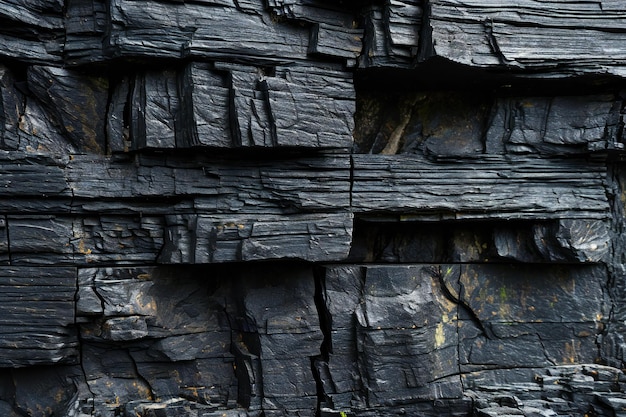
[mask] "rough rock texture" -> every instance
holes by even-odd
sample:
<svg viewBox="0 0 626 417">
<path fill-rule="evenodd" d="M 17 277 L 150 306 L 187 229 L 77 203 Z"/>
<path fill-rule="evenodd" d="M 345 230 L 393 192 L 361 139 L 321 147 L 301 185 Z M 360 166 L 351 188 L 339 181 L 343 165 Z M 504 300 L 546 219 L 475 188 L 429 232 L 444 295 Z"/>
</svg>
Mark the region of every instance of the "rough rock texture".
<svg viewBox="0 0 626 417">
<path fill-rule="evenodd" d="M 626 102 L 626 6 L 623 1 L 477 0 L 3 0 L 0 6 L 0 416 L 183 417 L 604 416 L 626 416 L 626 172 L 624 165 Z"/>
</svg>

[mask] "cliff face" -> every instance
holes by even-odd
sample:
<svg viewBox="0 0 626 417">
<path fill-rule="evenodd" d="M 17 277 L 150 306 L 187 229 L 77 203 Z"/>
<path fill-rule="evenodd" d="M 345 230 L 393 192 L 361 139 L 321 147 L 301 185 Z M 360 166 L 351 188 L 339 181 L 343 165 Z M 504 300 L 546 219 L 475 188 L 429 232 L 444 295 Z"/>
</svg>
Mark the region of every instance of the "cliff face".
<svg viewBox="0 0 626 417">
<path fill-rule="evenodd" d="M 626 7 L 621 0 L 573 1 L 388 0 L 384 1 L 262 0 L 4 0 L 0 6 L 0 414 L 4 416 L 194 417 L 563 415 L 616 416 L 626 413 L 625 358 L 626 300 L 626 171 L 623 167 L 626 103 Z"/>
</svg>

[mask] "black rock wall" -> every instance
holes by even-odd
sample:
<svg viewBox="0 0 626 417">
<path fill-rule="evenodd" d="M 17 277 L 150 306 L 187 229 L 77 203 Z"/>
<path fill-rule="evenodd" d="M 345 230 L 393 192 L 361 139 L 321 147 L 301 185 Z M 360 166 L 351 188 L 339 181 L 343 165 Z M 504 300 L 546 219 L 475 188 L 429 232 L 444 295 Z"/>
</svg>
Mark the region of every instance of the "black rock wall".
<svg viewBox="0 0 626 417">
<path fill-rule="evenodd" d="M 626 414 L 626 306 L 626 173 L 624 159 L 626 103 L 626 6 L 619 0 L 594 0 L 585 2 L 444 0 L 325 1 L 321 0 L 2 0 L 0 9 L 0 416 L 150 417 L 415 416 L 620 416 Z"/>
</svg>

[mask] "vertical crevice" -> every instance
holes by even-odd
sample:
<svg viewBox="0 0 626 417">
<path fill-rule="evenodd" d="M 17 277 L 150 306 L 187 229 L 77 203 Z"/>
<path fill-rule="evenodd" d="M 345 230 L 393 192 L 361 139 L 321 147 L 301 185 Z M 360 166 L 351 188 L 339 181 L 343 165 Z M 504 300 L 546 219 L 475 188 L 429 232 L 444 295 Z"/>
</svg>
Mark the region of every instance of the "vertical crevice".
<svg viewBox="0 0 626 417">
<path fill-rule="evenodd" d="M 489 131 L 496 117 L 498 110 L 498 101 L 496 97 L 491 97 L 489 108 L 485 110 L 481 125 L 481 132 L 480 141 L 482 145 L 482 153 L 485 154 L 489 153 L 491 147 L 489 143 L 488 144 L 489 138 Z M 499 147 L 494 148 L 496 149 L 492 149 L 498 153 Z"/>
<path fill-rule="evenodd" d="M 227 80 L 227 84 L 229 93 L 228 108 L 228 124 L 230 128 L 230 133 L 232 146 L 236 148 L 244 146 L 243 139 L 241 136 L 241 132 L 237 107 L 237 95 L 238 93 L 235 87 L 235 83 L 233 79 L 233 74 L 228 71 Z"/>
<path fill-rule="evenodd" d="M 445 274 L 439 266 L 435 272 L 434 270 L 435 275 L 439 281 L 440 287 L 445 297 L 459 307 L 459 314 L 461 309 L 470 319 L 473 324 L 480 330 L 483 335 L 489 339 L 493 339 L 494 337 L 491 331 L 484 326 L 477 315 L 463 299 L 462 295 L 464 292 L 464 287 L 460 280 L 460 276 L 457 281 L 459 286 L 458 295 L 453 294 L 453 292 L 448 286 L 445 280 L 446 276 L 450 273 L 446 270 Z"/>
<path fill-rule="evenodd" d="M 21 96 L 21 102 L 17 112 L 17 124 L 15 133 L 16 137 L 16 143 L 13 150 L 17 150 L 21 148 L 21 143 L 23 138 L 26 139 L 25 134 L 26 124 L 27 126 L 26 114 L 30 90 L 27 81 L 27 67 L 25 66 L 13 72 L 15 79 L 14 85 L 16 90 Z"/>
<path fill-rule="evenodd" d="M 550 115 L 553 103 L 554 98 L 549 98 L 545 107 L 543 116 L 543 120 L 541 124 L 540 132 L 539 132 L 541 140 L 541 144 L 545 142 L 545 136 L 548 129 L 548 125 L 550 121 Z"/>
<path fill-rule="evenodd" d="M 360 12 L 363 23 L 362 25 L 364 30 L 362 40 L 362 52 L 359 57 L 360 65 L 367 67 L 370 60 L 370 55 L 373 50 L 375 50 L 376 34 L 376 27 L 372 16 L 376 10 L 375 6 L 371 5 Z"/>
<path fill-rule="evenodd" d="M 272 109 L 270 97 L 270 88 L 265 78 L 268 74 L 262 73 L 254 91 L 258 91 L 262 98 L 267 116 L 271 143 L 272 147 L 277 147 L 278 145 L 277 125 L 274 113 Z M 262 117 L 259 113 L 254 104 L 254 101 L 251 101 L 251 107 L 252 115 L 257 119 L 259 124 L 263 123 Z M 268 73 L 272 73 L 273 69 L 269 69 Z"/>
<path fill-rule="evenodd" d="M 225 312 L 231 331 L 231 343 L 230 350 L 234 357 L 234 370 L 237 383 L 237 400 L 239 405 L 247 409 L 249 414 L 258 417 L 262 417 L 263 387 L 263 380 L 260 356 L 260 344 L 257 326 L 246 316 L 243 301 L 241 282 L 236 278 L 230 287 L 229 299 L 236 301 L 232 310 L 225 308 Z"/>
<path fill-rule="evenodd" d="M 422 6 L 423 8 L 421 26 L 418 49 L 416 56 L 417 61 L 414 65 L 427 60 L 435 55 L 434 44 L 433 45 L 432 34 L 433 30 L 431 24 L 431 19 L 432 9 L 429 0 L 424 0 Z"/>
<path fill-rule="evenodd" d="M 110 132 L 108 127 L 110 114 L 113 101 L 114 91 L 114 87 L 116 84 L 113 77 L 109 76 L 108 78 L 108 82 L 107 101 L 105 106 L 105 110 L 103 128 L 103 139 L 104 137 L 103 152 L 109 157 L 112 153 L 109 136 Z"/>
<path fill-rule="evenodd" d="M 84 348 L 83 350 L 84 342 L 80 329 L 80 325 L 78 322 L 78 305 L 80 290 L 79 270 L 77 267 L 75 272 L 76 282 L 76 289 L 74 297 L 74 326 L 76 331 L 78 355 L 78 362 L 83 379 L 84 385 L 88 392 L 89 398 L 81 398 L 81 393 L 80 389 L 77 390 L 78 399 L 80 408 L 83 413 L 86 412 L 93 416 L 95 411 L 96 394 L 92 391 L 88 381 L 87 372 L 85 367 Z M 100 300 L 104 310 L 104 301 L 94 288 L 94 293 Z"/>
<path fill-rule="evenodd" d="M 364 337 L 363 332 L 359 333 L 359 320 L 356 316 L 359 314 L 356 310 L 354 313 L 354 325 L 352 326 L 355 354 L 356 367 L 358 371 L 358 392 L 364 407 L 370 407 L 369 388 L 368 390 L 369 382 L 368 373 L 366 368 L 365 359 L 360 354 L 365 343 L 361 338 Z M 365 304 L 366 272 L 366 267 L 362 266 L 359 275 L 361 282 L 358 300 L 359 307 L 363 307 Z"/>
<path fill-rule="evenodd" d="M 622 90 L 619 94 L 619 98 L 621 99 L 621 105 L 617 117 L 618 118 L 616 131 L 615 135 L 615 139 L 616 145 L 621 145 L 623 148 L 626 144 L 624 143 L 626 140 L 625 128 L 626 108 L 626 90 Z"/>
<path fill-rule="evenodd" d="M 0 218 L 0 226 L 4 227 L 6 231 L 7 252 L 8 262 L 9 265 L 12 265 L 11 243 L 9 225 L 8 216 L 5 215 Z"/>
<path fill-rule="evenodd" d="M 351 153 L 349 157 L 350 166 L 349 169 L 349 205 L 348 209 L 352 211 L 353 203 L 353 194 L 354 190 L 355 174 L 355 164 L 353 154 Z M 355 221 L 356 219 L 352 220 Z"/>
<path fill-rule="evenodd" d="M 132 121 L 132 117 L 131 110 L 132 106 L 133 94 L 135 87 L 135 78 L 128 78 L 129 85 L 123 110 L 122 115 L 122 138 L 125 152 L 128 152 L 133 146 L 135 139 L 131 129 Z"/>
<path fill-rule="evenodd" d="M 624 289 L 625 270 L 624 265 L 625 248 L 622 236 L 624 232 L 624 222 L 619 220 L 624 218 L 623 199 L 624 185 L 620 183 L 619 173 L 621 163 L 613 161 L 608 163 L 607 172 L 606 194 L 612 213 L 610 230 L 611 236 L 610 257 L 606 266 L 607 272 L 606 295 L 608 306 L 608 317 L 599 323 L 600 328 L 597 342 L 600 358 L 604 364 L 621 368 L 624 364 L 624 358 L 619 356 L 625 344 L 622 334 L 624 329 L 617 324 L 623 321 L 618 317 L 617 305 L 616 301 L 623 298 L 619 288 Z"/>
<path fill-rule="evenodd" d="M 133 366 L 133 370 L 137 376 L 137 380 L 143 385 L 144 385 L 148 392 L 148 396 L 146 399 L 153 402 L 160 399 L 156 397 L 155 392 L 149 381 L 142 375 L 140 371 L 136 361 L 131 352 L 130 349 L 127 349 L 127 353 Z"/>
<path fill-rule="evenodd" d="M 541 336 L 541 333 L 537 332 L 536 334 L 539 342 L 541 346 L 542 351 L 547 362 L 552 366 L 556 366 L 558 365 L 553 359 L 549 357 L 546 346 Z M 575 342 L 576 341 L 572 340 L 572 346 L 575 346 Z"/>
<path fill-rule="evenodd" d="M 87 412 L 93 416 L 95 412 L 96 395 L 91 389 L 87 377 L 87 372 L 84 365 L 85 359 L 83 355 L 83 346 L 84 342 L 80 334 L 80 331 L 78 331 L 78 338 L 79 360 L 79 364 L 82 375 L 84 379 L 84 384 L 89 394 L 89 398 L 80 398 L 80 390 L 78 399 L 80 404 L 81 412 Z"/>
<path fill-rule="evenodd" d="M 330 406 L 332 409 L 331 399 L 326 395 L 325 384 L 332 383 L 332 378 L 328 370 L 328 363 L 332 349 L 332 317 L 326 306 L 326 302 L 325 271 L 324 267 L 318 266 L 313 268 L 313 272 L 315 283 L 314 301 L 317 309 L 320 327 L 323 337 L 319 355 L 311 358 L 311 369 L 316 385 L 318 399 L 317 404 L 316 416 L 320 417 L 322 408 Z"/>
<path fill-rule="evenodd" d="M 10 369 L 10 373 L 11 385 L 10 389 L 11 393 L 10 394 L 12 398 L 12 402 L 11 407 L 12 405 L 13 410 L 17 415 L 25 417 L 30 417 L 32 414 L 27 411 L 29 410 L 24 410 L 22 407 L 18 406 L 17 399 L 16 390 L 15 369 Z"/>
<path fill-rule="evenodd" d="M 508 66 L 507 60 L 501 50 L 498 42 L 493 32 L 493 19 L 488 19 L 484 21 L 484 26 L 487 40 L 493 52 L 497 57 L 501 64 L 505 66 Z"/>
</svg>

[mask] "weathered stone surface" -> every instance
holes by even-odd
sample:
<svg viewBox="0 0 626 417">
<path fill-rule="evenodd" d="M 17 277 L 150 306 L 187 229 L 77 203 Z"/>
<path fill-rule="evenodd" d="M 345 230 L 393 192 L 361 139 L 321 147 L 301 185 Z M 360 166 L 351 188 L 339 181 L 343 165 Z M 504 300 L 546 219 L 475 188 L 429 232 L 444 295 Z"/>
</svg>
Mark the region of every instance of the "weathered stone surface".
<svg viewBox="0 0 626 417">
<path fill-rule="evenodd" d="M 165 263 L 206 263 L 236 261 L 248 261 L 274 259 L 299 259 L 311 261 L 337 260 L 346 258 L 351 238 L 351 215 L 340 213 L 336 214 L 284 216 L 266 216 L 262 218 L 247 216 L 232 216 L 227 223 L 221 219 L 210 216 L 172 216 L 167 218 L 166 239 L 158 261 Z"/>
<path fill-rule="evenodd" d="M 140 72 L 130 79 L 121 79 L 114 87 L 116 98 L 111 104 L 110 111 L 118 116 L 111 122 L 110 132 L 118 136 L 127 134 L 131 149 L 158 149 L 210 147 L 225 148 L 253 147 L 308 148 L 347 148 L 352 145 L 351 134 L 353 128 L 354 96 L 351 78 L 336 65 L 321 63 L 312 68 L 298 65 L 265 67 L 218 62 L 213 64 L 191 63 L 182 70 L 173 70 Z M 112 151 L 128 150 L 118 139 Z M 129 106 L 130 113 L 124 121 L 124 108 Z"/>
<path fill-rule="evenodd" d="M 200 273 L 209 271 L 189 268 L 186 275 L 176 276 L 172 269 L 142 268 L 99 268 L 80 270 L 80 280 L 83 284 L 79 297 L 81 336 L 87 343 L 89 351 L 103 359 L 83 365 L 87 368 L 87 382 L 93 395 L 110 398 L 111 403 L 122 409 L 132 400 L 142 400 L 150 402 L 182 397 L 201 403 L 226 404 L 233 395 L 236 384 L 232 367 L 232 356 L 229 352 L 231 332 L 218 300 L 207 297 L 215 291 L 218 284 L 196 277 Z M 127 397 L 121 402 L 110 397 L 112 385 L 124 392 Z M 184 304 L 189 306 L 184 312 L 176 307 Z M 113 343 L 122 343 L 121 347 L 115 348 Z M 101 412 L 114 408 L 105 406 Z M 95 298 L 84 295 L 96 294 Z M 129 413 L 133 408 L 126 408 Z"/>
<path fill-rule="evenodd" d="M 469 374 L 466 382 L 477 407 L 476 413 L 483 416 L 502 415 L 505 410 L 507 415 L 542 416 L 567 415 L 577 415 L 591 413 L 602 416 L 619 415 L 624 403 L 622 372 L 615 368 L 593 364 L 584 365 L 566 365 L 521 371 L 509 370 L 487 371 Z"/>
<path fill-rule="evenodd" d="M 354 165 L 352 205 L 356 213 L 402 213 L 453 219 L 466 218 L 548 219 L 561 218 L 606 219 L 609 213 L 604 184 L 606 177 L 606 168 L 602 165 L 568 159 L 557 162 L 534 158 L 518 158 L 513 162 L 508 159 L 493 155 L 464 159 L 446 159 L 436 162 L 420 156 L 355 155 L 353 157 Z"/>
<path fill-rule="evenodd" d="M 597 338 L 607 319 L 608 309 L 602 267 L 541 267 L 497 265 L 422 264 L 413 266 L 392 266 L 332 267 L 327 270 L 323 288 L 323 296 L 330 327 L 327 337 L 328 358 L 319 366 L 328 409 L 386 407 L 426 400 L 462 397 L 463 386 L 458 378 L 462 372 L 466 381 L 480 381 L 480 368 L 509 369 L 595 362 L 597 358 Z M 493 382 L 494 387 L 520 396 L 502 381 Z M 534 386 L 529 394 L 538 396 L 545 392 L 543 388 Z M 571 388 L 559 393 L 559 397 L 580 388 Z"/>
<path fill-rule="evenodd" d="M 120 161 L 92 156 L 76 156 L 67 164 L 66 179 L 75 201 L 87 203 L 97 199 L 101 207 L 99 211 L 105 211 L 108 200 L 114 198 L 128 200 L 130 204 L 150 198 L 157 203 L 168 198 L 175 204 L 184 199 L 190 201 L 198 212 L 211 213 L 225 213 L 230 212 L 251 213 L 344 211 L 349 207 L 350 165 L 348 156 L 322 155 L 315 157 L 305 157 L 294 159 L 277 158 L 261 161 L 248 158 L 238 160 L 238 166 L 234 166 L 232 158 L 213 158 L 207 155 L 185 158 L 153 156 L 139 157 L 138 164 L 126 159 Z M 150 212 L 149 204 L 143 212 Z M 106 183 L 100 180 L 107 177 Z M 115 208 L 116 201 L 111 202 Z"/>
<path fill-rule="evenodd" d="M 472 67 L 485 67 L 512 70 L 545 73 L 563 76 L 575 74 L 605 72 L 624 76 L 624 52 L 621 42 L 625 31 L 623 20 L 624 6 L 615 2 L 573 3 L 562 8 L 560 3 L 527 1 L 521 2 L 506 1 L 497 3 L 480 1 L 435 0 L 427 2 L 388 2 L 383 6 L 374 6 L 365 17 L 365 47 L 368 52 L 361 57 L 361 64 L 368 67 L 411 68 L 415 63 L 435 58 L 441 58 Z"/>
<path fill-rule="evenodd" d="M 349 212 L 349 159 L 344 156 L 325 155 L 288 160 L 281 158 L 270 161 L 240 161 L 238 169 L 226 161 L 202 156 L 186 159 L 146 156 L 139 165 L 125 158 L 120 161 L 94 155 L 77 155 L 65 160 L 17 152 L 3 154 L 5 195 L 20 197 L 4 200 L 0 205 L 5 211 L 31 214 L 8 215 L 5 220 L 5 234 L 14 228 L 12 242 L 5 242 L 3 252 L 12 254 L 14 263 L 76 263 L 94 262 L 151 263 L 159 259 L 164 262 L 211 262 L 214 241 L 223 241 L 224 248 L 214 261 L 254 260 L 284 258 L 302 258 L 310 260 L 340 260 L 348 254 L 352 227 L 352 216 Z M 221 234 L 232 225 L 244 225 L 233 233 Z M 293 226 L 290 231 L 280 213 L 288 215 Z M 39 214 L 44 212 L 62 213 L 58 215 Z M 182 211 L 190 214 L 171 215 Z"/>
<path fill-rule="evenodd" d="M 455 304 L 445 296 L 433 271 L 427 266 L 415 268 L 407 267 L 370 267 L 366 269 L 364 302 L 356 312 L 358 324 L 361 329 L 357 334 L 362 345 L 360 350 L 367 356 L 366 373 L 370 386 L 370 403 L 382 405 L 388 400 L 386 396 L 387 386 L 391 383 L 391 391 L 397 393 L 399 401 L 420 397 L 422 389 L 425 388 L 425 399 L 430 399 L 432 386 L 428 384 L 457 373 L 455 317 L 457 313 Z M 423 369 L 421 363 L 428 363 L 428 369 Z M 402 366 L 403 360 L 406 354 L 407 363 Z M 396 351 L 402 345 L 406 350 Z M 379 386 L 380 381 L 385 381 L 383 386 Z"/>
<path fill-rule="evenodd" d="M 5 23 L 0 34 L 1 55 L 5 59 L 16 59 L 33 63 L 53 63 L 58 64 L 62 62 L 63 41 L 62 41 L 64 29 L 63 20 L 63 2 L 56 0 L 38 0 L 31 2 L 25 2 L 18 0 L 10 0 L 3 3 L 0 7 L 0 17 Z"/>
<path fill-rule="evenodd" d="M 106 103 L 108 99 L 108 79 L 104 77 L 88 76 L 53 67 L 31 66 L 27 74 L 27 79 L 30 90 L 42 103 L 49 119 L 79 152 L 86 152 L 98 154 L 104 153 L 105 149 L 104 119 L 100 116 L 106 112 Z"/>
<path fill-rule="evenodd" d="M 251 411 L 280 415 L 293 412 L 312 413 L 317 407 L 317 387 L 311 368 L 312 360 L 319 356 L 323 338 L 315 300 L 316 284 L 311 267 L 295 264 L 287 265 L 271 264 L 263 267 L 243 268 L 231 266 L 207 266 L 124 268 L 84 268 L 79 270 L 78 326 L 86 355 L 85 375 L 96 412 L 108 415 L 124 410 L 141 414 L 160 407 L 174 413 L 186 400 L 199 409 L 214 411 L 225 406 L 234 410 L 239 403 Z M 287 276 L 294 285 L 287 287 L 281 284 Z M 116 390 L 124 391 L 124 397 L 115 400 Z M 87 404 L 90 398 L 83 393 L 82 401 Z"/>
<path fill-rule="evenodd" d="M 0 288 L 0 414 L 8 416 L 138 417 L 382 416 L 623 415 L 625 407 L 626 320 L 624 127 L 626 112 L 625 6 L 617 0 L 583 2 L 447 0 L 326 1 L 322 0 L 33 0 L 6 0 L 0 6 Z"/>
<path fill-rule="evenodd" d="M 78 63 L 91 62 L 114 57 L 142 56 L 147 57 L 180 58 L 188 56 L 196 58 L 235 58 L 265 62 L 306 59 L 309 51 L 311 25 L 306 24 L 286 25 L 279 22 L 285 18 L 300 23 L 314 23 L 328 25 L 328 36 L 338 38 L 339 45 L 347 30 L 354 26 L 355 16 L 341 8 L 305 2 L 295 3 L 270 2 L 267 9 L 261 2 L 253 1 L 230 2 L 222 1 L 178 4 L 174 3 L 156 2 L 146 5 L 139 1 L 121 1 L 111 0 L 90 2 L 72 1 L 65 24 L 68 36 L 66 48 L 70 62 Z M 346 57 L 339 49 L 325 53 L 336 60 Z M 349 39 L 345 43 L 354 49 L 355 39 Z M 102 46 L 97 47 L 97 40 L 104 41 Z M 108 19 L 101 19 L 105 12 Z M 359 48 L 350 55 L 355 56 Z M 313 35 L 313 45 L 317 44 Z"/>
<path fill-rule="evenodd" d="M 28 366 L 64 363 L 77 363 L 79 359 L 79 345 L 75 326 L 74 295 L 76 291 L 76 269 L 72 267 L 61 267 L 57 265 L 53 268 L 43 267 L 13 267 L 5 266 L 0 269 L 0 336 L 1 366 L 5 368 L 16 368 Z"/>
<path fill-rule="evenodd" d="M 477 266 L 446 267 L 443 278 L 452 293 L 458 294 L 459 301 L 466 309 L 468 322 L 460 327 L 462 362 L 472 369 L 474 364 L 495 365 L 499 367 L 548 366 L 552 364 L 592 363 L 597 360 L 597 338 L 609 313 L 604 285 L 606 274 L 604 268 L 594 266 L 570 268 L 559 266 L 548 268 L 481 265 Z M 511 357 L 506 352 L 515 352 Z"/>
<path fill-rule="evenodd" d="M 328 408 L 340 410 L 350 406 L 358 409 L 391 407 L 445 398 L 462 398 L 458 372 L 457 305 L 445 295 L 432 266 L 391 266 L 379 267 L 371 266 L 360 269 L 355 267 L 332 267 L 327 270 L 323 293 L 329 324 L 328 358 L 321 366 L 321 377 Z"/>
<path fill-rule="evenodd" d="M 243 299 L 246 318 L 252 327 L 244 330 L 243 338 L 250 340 L 248 345 L 250 349 L 255 350 L 261 363 L 262 375 L 255 375 L 262 380 L 263 385 L 262 392 L 264 397 L 261 405 L 266 415 L 282 415 L 294 413 L 313 414 L 317 406 L 316 382 L 311 376 L 311 368 L 312 358 L 319 355 L 323 337 L 314 300 L 315 285 L 311 271 L 294 267 L 292 279 L 293 285 L 287 288 L 274 286 L 275 279 L 271 275 L 259 278 L 265 278 L 266 285 L 261 288 L 252 288 L 246 291 Z"/>
</svg>

